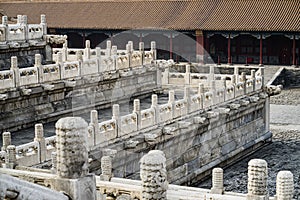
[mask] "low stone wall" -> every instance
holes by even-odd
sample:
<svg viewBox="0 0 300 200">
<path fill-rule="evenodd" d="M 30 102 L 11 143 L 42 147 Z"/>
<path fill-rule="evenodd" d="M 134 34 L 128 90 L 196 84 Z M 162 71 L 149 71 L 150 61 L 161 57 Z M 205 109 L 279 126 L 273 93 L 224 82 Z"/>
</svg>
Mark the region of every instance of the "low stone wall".
<svg viewBox="0 0 300 200">
<path fill-rule="evenodd" d="M 111 106 L 112 103 L 120 101 L 130 98 L 148 94 L 149 96 L 154 91 L 161 87 L 157 84 L 157 68 L 151 65 L 136 68 L 126 71 L 115 71 L 81 77 L 77 78 L 72 81 L 60 81 L 52 82 L 51 85 L 43 84 L 7 91 L 5 100 L 0 101 L 0 107 L 1 111 L 0 118 L 1 122 L 0 131 L 9 130 L 11 131 L 26 127 L 32 126 L 38 121 L 47 122 L 54 121 L 63 116 L 69 115 L 73 112 L 77 113 L 88 112 L 88 109 L 97 109 L 103 107 Z"/>
</svg>

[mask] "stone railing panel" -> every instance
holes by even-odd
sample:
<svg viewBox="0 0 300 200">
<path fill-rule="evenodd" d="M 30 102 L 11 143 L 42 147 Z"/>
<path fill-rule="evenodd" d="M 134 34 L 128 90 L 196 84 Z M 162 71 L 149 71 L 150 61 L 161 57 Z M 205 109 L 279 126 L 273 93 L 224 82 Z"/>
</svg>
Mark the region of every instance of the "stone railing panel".
<svg viewBox="0 0 300 200">
<path fill-rule="evenodd" d="M 158 115 L 159 122 L 165 122 L 171 120 L 172 120 L 172 112 L 173 112 L 172 108 L 172 104 L 170 103 L 166 104 L 160 105 L 158 107 L 159 112 Z"/>
<path fill-rule="evenodd" d="M 155 109 L 153 108 L 149 108 L 151 109 L 142 110 L 141 113 L 141 128 L 145 128 L 155 125 Z"/>
<path fill-rule="evenodd" d="M 74 78 L 79 76 L 80 75 L 79 73 L 80 63 L 77 61 L 73 61 L 75 62 L 67 62 L 63 63 L 62 67 L 61 68 L 61 78 L 63 79 Z"/>
<path fill-rule="evenodd" d="M 213 105 L 214 105 L 213 100 L 214 97 L 212 92 L 206 92 L 205 94 L 204 92 L 203 101 L 203 108 L 207 108 Z"/>
<path fill-rule="evenodd" d="M 129 56 L 127 55 L 121 55 L 117 57 L 116 64 L 116 68 L 119 69 L 124 69 L 129 68 Z"/>
<path fill-rule="evenodd" d="M 235 95 L 234 92 L 235 94 L 235 89 L 234 85 L 230 85 L 226 87 L 225 92 L 225 101 L 232 99 L 234 99 Z"/>
<path fill-rule="evenodd" d="M 121 117 L 121 134 L 119 136 L 125 135 L 131 133 L 132 133 L 138 130 L 137 119 L 137 114 L 135 113 L 131 113 L 133 114 L 129 114 Z"/>
<path fill-rule="evenodd" d="M 261 89 L 263 85 L 262 81 L 262 77 L 261 76 L 257 76 L 255 79 L 255 90 L 257 90 Z"/>
<path fill-rule="evenodd" d="M 115 66 L 115 62 L 113 58 L 111 57 L 102 57 L 101 60 L 100 68 L 100 72 L 103 72 L 116 70 Z"/>
<path fill-rule="evenodd" d="M 20 86 L 23 86 L 33 84 L 37 84 L 39 82 L 38 77 L 38 71 L 37 67 L 29 67 L 27 68 L 22 68 L 18 70 L 19 72 L 19 82 Z"/>
<path fill-rule="evenodd" d="M 154 52 L 152 51 L 145 51 L 144 56 L 144 64 L 143 62 L 144 65 L 151 64 L 151 63 L 154 59 Z"/>
<path fill-rule="evenodd" d="M 244 95 L 245 89 L 244 91 L 245 84 L 242 82 L 240 82 L 236 84 L 235 87 L 235 97 L 238 97 Z"/>
<path fill-rule="evenodd" d="M 96 134 L 95 137 L 95 143 L 96 145 L 101 143 L 107 141 L 114 139 L 117 137 L 117 125 L 116 120 L 112 119 L 101 123 L 99 123 L 99 134 Z"/>
<path fill-rule="evenodd" d="M 51 157 L 52 152 L 55 152 L 56 150 L 56 136 L 53 136 L 45 138 L 46 152 L 46 160 L 50 160 L 52 156 Z"/>
<path fill-rule="evenodd" d="M 81 67 L 81 71 L 80 75 L 83 76 L 91 74 L 95 74 L 98 73 L 98 59 L 90 59 L 88 60 L 84 60 L 82 63 Z"/>
<path fill-rule="evenodd" d="M 189 105 L 189 107 L 191 112 L 198 111 L 196 110 L 202 109 L 202 100 L 200 95 L 195 95 L 191 97 L 190 107 Z"/>
<path fill-rule="evenodd" d="M 40 69 L 40 82 L 48 82 L 53 81 L 60 80 L 60 74 L 61 74 L 60 70 L 60 66 L 57 64 L 51 64 L 49 65 L 43 65 L 39 67 Z"/>
<path fill-rule="evenodd" d="M 39 24 L 29 24 L 28 27 L 28 38 L 29 40 L 38 39 L 42 39 L 43 37 L 43 26 Z"/>
<path fill-rule="evenodd" d="M 214 104 L 218 104 L 224 102 L 225 100 L 225 93 L 224 89 L 218 89 L 220 90 L 216 90 L 214 98 Z"/>
<path fill-rule="evenodd" d="M 185 116 L 188 112 L 188 108 L 187 101 L 184 99 L 176 101 L 175 100 L 173 114 L 173 119 L 179 117 Z"/>
<path fill-rule="evenodd" d="M 38 142 L 30 142 L 16 147 L 16 151 L 17 163 L 22 166 L 30 166 L 40 163 L 39 158 L 39 151 L 40 151 Z"/>
<path fill-rule="evenodd" d="M 246 81 L 246 93 L 249 93 L 254 91 L 254 85 L 253 84 L 254 80 L 250 79 Z"/>
<path fill-rule="evenodd" d="M 9 41 L 24 41 L 26 40 L 25 27 L 26 26 L 16 24 L 12 24 L 8 26 L 8 32 L 6 40 Z"/>
<path fill-rule="evenodd" d="M 0 83 L 1 87 L 0 89 L 12 88 L 16 86 L 15 85 L 14 77 L 15 79 L 14 72 L 13 70 L 6 70 L 4 71 L 0 71 Z"/>
<path fill-rule="evenodd" d="M 176 84 L 174 85 L 178 84 L 183 85 L 185 84 L 185 73 L 169 73 L 169 84 Z"/>
<path fill-rule="evenodd" d="M 134 67 L 141 66 L 143 65 L 142 60 L 143 62 L 142 56 L 143 56 L 141 52 L 137 51 L 136 53 L 136 51 L 132 53 L 131 56 L 130 63 L 131 61 L 130 66 L 130 67 Z"/>
</svg>

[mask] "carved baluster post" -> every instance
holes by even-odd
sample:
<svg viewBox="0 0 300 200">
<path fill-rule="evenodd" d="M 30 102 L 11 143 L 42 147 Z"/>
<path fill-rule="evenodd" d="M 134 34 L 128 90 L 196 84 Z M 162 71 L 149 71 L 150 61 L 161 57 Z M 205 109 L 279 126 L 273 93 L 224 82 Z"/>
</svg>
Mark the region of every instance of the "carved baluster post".
<svg viewBox="0 0 300 200">
<path fill-rule="evenodd" d="M 268 199 L 269 195 L 268 196 L 267 183 L 268 172 L 267 167 L 267 163 L 265 160 L 259 159 L 253 159 L 249 161 L 248 166 L 248 189 L 247 200 L 263 200 Z"/>
<path fill-rule="evenodd" d="M 18 66 L 18 61 L 16 56 L 12 56 L 11 59 L 11 67 L 10 69 L 14 71 L 15 86 L 18 87 L 20 86 L 20 74 Z"/>
<path fill-rule="evenodd" d="M 47 35 L 47 26 L 46 17 L 43 13 L 41 16 L 41 20 L 40 24 L 41 24 L 43 28 L 42 27 L 43 35 Z"/>
<path fill-rule="evenodd" d="M 236 65 L 234 68 L 234 74 L 236 77 L 235 81 L 237 82 L 234 82 L 235 84 L 239 82 L 239 69 Z"/>
<path fill-rule="evenodd" d="M 144 48 L 144 42 L 139 42 L 139 50 L 141 54 L 141 62 L 140 60 L 141 65 L 144 65 L 144 59 L 145 55 Z"/>
<path fill-rule="evenodd" d="M 129 42 L 127 45 L 126 43 L 126 55 L 128 59 L 129 63 L 129 67 L 131 67 L 131 47 Z"/>
<path fill-rule="evenodd" d="M 157 53 L 156 46 L 156 42 L 155 41 L 151 41 L 151 50 L 153 53 L 153 60 L 156 60 L 157 58 Z"/>
<path fill-rule="evenodd" d="M 163 152 L 158 150 L 155 150 L 151 151 L 142 157 L 140 163 L 140 175 L 142 182 L 142 200 L 167 200 L 167 195 L 168 183 L 167 179 L 166 160 L 165 156 Z"/>
<path fill-rule="evenodd" d="M 187 64 L 185 67 L 186 67 L 185 78 L 184 76 L 185 80 L 185 84 L 187 85 L 191 84 L 190 68 L 190 67 L 191 66 Z"/>
<path fill-rule="evenodd" d="M 276 185 L 276 195 L 277 199 L 275 200 L 291 200 L 293 199 L 294 187 L 293 174 L 289 171 L 281 171 L 277 174 Z"/>
<path fill-rule="evenodd" d="M 16 147 L 13 145 L 9 145 L 8 147 L 7 145 L 6 151 L 5 164 L 5 168 L 9 168 L 11 169 L 15 168 L 16 164 L 17 166 L 16 151 Z"/>
<path fill-rule="evenodd" d="M 2 16 L 2 26 L 5 28 L 2 36 L 3 40 L 3 41 L 7 41 L 7 37 L 9 33 L 9 31 L 7 27 L 8 25 L 8 17 L 6 16 Z"/>
<path fill-rule="evenodd" d="M 234 90 L 233 88 L 234 96 L 235 98 L 236 94 L 235 90 L 236 91 L 237 75 L 235 73 L 233 76 L 232 74 L 231 81 L 231 85 L 232 83 Z"/>
<path fill-rule="evenodd" d="M 60 69 L 60 79 L 64 79 L 65 75 L 65 70 L 63 66 L 63 59 L 62 54 L 63 53 L 59 52 L 58 51 L 57 56 L 56 64 L 58 64 Z"/>
<path fill-rule="evenodd" d="M 111 49 L 112 45 L 110 40 L 108 40 L 107 43 L 106 51 L 105 56 L 110 57 L 111 55 Z"/>
<path fill-rule="evenodd" d="M 151 98 L 152 102 L 151 107 L 152 108 L 155 110 L 155 123 L 158 124 L 159 122 L 159 115 L 158 100 L 158 96 L 156 94 L 152 94 Z"/>
<path fill-rule="evenodd" d="M 43 70 L 41 60 L 41 55 L 39 54 L 35 54 L 35 63 L 34 67 L 36 67 L 38 72 L 38 79 L 39 83 L 40 83 L 44 82 L 43 77 Z"/>
<path fill-rule="evenodd" d="M 135 113 L 137 116 L 137 130 L 140 130 L 141 126 L 141 119 L 142 115 L 141 117 L 140 101 L 139 99 L 135 99 L 134 101 L 134 105 L 132 106 L 134 106 L 133 113 Z"/>
<path fill-rule="evenodd" d="M 112 46 L 112 51 L 111 49 L 113 60 L 113 69 L 110 70 L 118 70 L 117 63 L 117 57 L 118 59 L 117 50 L 117 46 L 113 45 L 115 46 Z"/>
<path fill-rule="evenodd" d="M 98 115 L 98 111 L 96 110 L 92 110 L 90 114 L 90 123 L 89 125 L 93 127 L 93 135 L 90 135 L 92 141 L 91 144 L 95 145 L 97 142 L 97 135 L 99 138 L 99 128 Z"/>
<path fill-rule="evenodd" d="M 188 86 L 187 85 L 184 89 L 184 98 L 187 104 L 186 106 L 187 108 L 187 113 L 186 114 L 190 113 L 191 99 L 190 91 L 190 87 Z"/>
<path fill-rule="evenodd" d="M 117 137 L 121 136 L 122 132 L 121 127 L 121 120 L 120 111 L 119 104 L 114 104 L 112 110 L 112 120 L 113 118 L 116 122 L 116 128 L 115 126 L 117 133 Z"/>
<path fill-rule="evenodd" d="M 98 67 L 98 73 L 104 72 L 101 70 L 101 48 L 100 47 L 96 47 L 96 55 Z"/>
<path fill-rule="evenodd" d="M 203 109 L 204 97 L 205 99 L 204 94 L 204 84 L 203 83 L 199 83 L 198 92 L 199 97 L 200 95 L 200 109 Z"/>
<path fill-rule="evenodd" d="M 100 176 L 100 180 L 109 181 L 110 181 L 113 175 L 112 172 L 112 160 L 110 156 L 103 156 L 101 159 L 101 170 L 102 172 Z"/>
<path fill-rule="evenodd" d="M 174 117 L 175 103 L 175 94 L 174 90 L 170 90 L 169 93 L 169 98 L 168 103 L 171 104 L 171 108 L 172 120 Z"/>
<path fill-rule="evenodd" d="M 255 70 L 251 70 L 251 78 L 253 87 L 253 91 L 255 91 L 255 90 L 256 86 L 255 88 L 256 83 L 255 76 Z"/>
<path fill-rule="evenodd" d="M 9 132 L 4 132 L 2 135 L 3 140 L 3 144 L 1 148 L 2 151 L 6 151 L 7 148 L 10 144 L 11 146 L 11 133 Z"/>
<path fill-rule="evenodd" d="M 241 74 L 241 81 L 243 84 L 244 94 L 246 94 L 246 80 L 247 82 L 246 74 L 247 73 L 243 72 Z"/>
<path fill-rule="evenodd" d="M 214 168 L 212 172 L 212 184 L 211 193 L 216 194 L 223 194 L 224 192 L 223 175 L 223 169 L 221 168 Z"/>
<path fill-rule="evenodd" d="M 211 81 L 215 80 L 215 71 L 214 66 L 210 66 L 209 70 L 209 74 L 208 79 L 210 85 L 211 85 Z"/>
<path fill-rule="evenodd" d="M 90 40 L 86 40 L 85 42 L 84 57 L 86 60 L 90 59 L 91 55 Z"/>
<path fill-rule="evenodd" d="M 36 124 L 35 127 L 35 136 L 34 141 L 38 142 L 39 143 L 39 147 L 38 151 L 39 159 L 40 163 L 45 161 L 46 159 L 46 152 L 47 154 L 46 144 L 44 136 L 43 125 L 41 124 Z"/>
<path fill-rule="evenodd" d="M 52 152 L 51 155 L 52 166 L 51 169 L 52 173 L 55 174 L 57 173 L 57 153 L 56 152 Z"/>
<path fill-rule="evenodd" d="M 65 62 L 68 60 L 68 45 L 66 40 L 65 43 L 64 42 L 63 47 L 61 51 L 62 53 L 62 61 Z"/>
</svg>

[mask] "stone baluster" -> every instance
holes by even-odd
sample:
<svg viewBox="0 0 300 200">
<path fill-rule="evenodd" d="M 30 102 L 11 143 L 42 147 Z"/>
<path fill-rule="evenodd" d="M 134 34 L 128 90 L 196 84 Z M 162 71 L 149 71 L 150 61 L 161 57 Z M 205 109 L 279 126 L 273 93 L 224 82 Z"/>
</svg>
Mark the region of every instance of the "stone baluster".
<svg viewBox="0 0 300 200">
<path fill-rule="evenodd" d="M 233 83 L 238 83 L 239 81 L 239 69 L 236 65 L 234 68 L 234 75 L 236 75 L 236 79 L 234 80 L 237 81 Z"/>
<path fill-rule="evenodd" d="M 28 21 L 27 15 L 22 15 L 22 19 L 21 19 L 23 24 L 26 25 L 27 25 Z"/>
<path fill-rule="evenodd" d="M 144 42 L 139 42 L 139 50 L 141 54 L 141 62 L 140 62 L 143 66 L 144 64 L 144 55 L 145 57 L 144 48 Z"/>
<path fill-rule="evenodd" d="M 211 91 L 213 95 L 212 98 L 213 105 L 214 104 L 216 104 L 218 96 L 217 98 L 216 84 L 216 82 L 217 81 L 213 80 L 211 82 L 210 92 Z"/>
<path fill-rule="evenodd" d="M 93 134 L 89 136 L 91 137 L 90 139 L 92 140 L 90 145 L 95 145 L 97 142 L 97 136 L 99 136 L 99 128 L 98 115 L 98 111 L 96 110 L 92 110 L 90 113 L 90 123 L 89 125 L 93 127 L 93 132 L 92 130 Z"/>
<path fill-rule="evenodd" d="M 164 70 L 162 74 L 162 85 L 166 85 L 169 84 L 169 66 L 166 67 L 162 70 Z"/>
<path fill-rule="evenodd" d="M 55 174 L 57 173 L 57 153 L 56 152 L 52 152 L 51 155 L 51 163 L 52 161 L 51 165 L 52 163 L 51 170 L 54 175 Z"/>
<path fill-rule="evenodd" d="M 2 24 L 3 26 L 7 26 L 8 24 L 8 17 L 6 16 L 2 16 Z"/>
<path fill-rule="evenodd" d="M 255 77 L 255 70 L 251 70 L 251 78 L 253 87 L 253 91 L 255 91 L 256 80 Z"/>
<path fill-rule="evenodd" d="M 22 22 L 22 15 L 17 15 L 17 24 L 21 24 Z"/>
<path fill-rule="evenodd" d="M 127 44 L 126 45 L 126 54 L 129 60 L 129 67 L 131 67 L 131 47 L 129 43 Z"/>
<path fill-rule="evenodd" d="M 111 51 L 113 59 L 113 69 L 110 70 L 117 70 L 117 57 L 118 59 L 117 51 L 117 47 L 115 44 L 113 47 L 112 45 L 112 50 Z"/>
<path fill-rule="evenodd" d="M 41 15 L 41 19 L 40 23 L 42 26 L 43 35 L 47 35 L 47 27 L 46 16 L 43 14 Z"/>
<path fill-rule="evenodd" d="M 56 134 L 57 156 L 57 172 L 59 177 L 64 178 L 68 178 L 70 179 L 84 177 L 88 172 L 88 157 L 86 137 L 87 135 L 87 129 L 88 125 L 82 118 L 78 117 L 67 117 L 59 120 L 56 124 Z"/>
<path fill-rule="evenodd" d="M 65 71 L 63 67 L 63 57 L 61 52 L 59 52 L 58 51 L 57 56 L 56 64 L 58 64 L 60 69 L 60 79 L 63 79 L 64 77 Z"/>
<path fill-rule="evenodd" d="M 191 80 L 190 69 L 190 65 L 187 64 L 185 67 L 186 67 L 185 78 L 185 84 L 187 85 L 191 84 Z"/>
<path fill-rule="evenodd" d="M 111 55 L 111 49 L 112 45 L 110 40 L 108 40 L 106 46 L 106 51 L 105 56 L 110 57 Z"/>
<path fill-rule="evenodd" d="M 209 73 L 208 80 L 210 84 L 212 80 L 215 80 L 215 71 L 214 66 L 210 66 L 209 71 Z"/>
<path fill-rule="evenodd" d="M 212 184 L 211 193 L 216 194 L 223 194 L 224 192 L 223 175 L 223 169 L 221 168 L 214 168 L 212 172 Z"/>
<path fill-rule="evenodd" d="M 112 120 L 113 118 L 116 122 L 116 130 L 117 134 L 116 134 L 118 138 L 121 134 L 121 120 L 120 111 L 119 104 L 114 104 L 112 110 Z"/>
<path fill-rule="evenodd" d="M 159 115 L 158 100 L 158 96 L 156 94 L 152 94 L 151 99 L 152 100 L 151 103 L 152 101 L 151 108 L 153 108 L 155 111 L 155 123 L 158 124 L 159 122 Z"/>
<path fill-rule="evenodd" d="M 162 151 L 158 150 L 155 150 L 151 151 L 142 157 L 140 163 L 140 175 L 142 182 L 142 200 L 166 200 L 167 198 L 168 181 L 167 180 L 166 159 L 164 154 Z"/>
<path fill-rule="evenodd" d="M 187 104 L 186 105 L 187 109 L 187 113 L 186 114 L 190 113 L 191 98 L 190 91 L 190 87 L 188 86 L 187 85 L 184 89 L 184 98 Z"/>
<path fill-rule="evenodd" d="M 20 86 L 20 74 L 18 66 L 18 61 L 16 56 L 12 56 L 11 59 L 11 67 L 10 69 L 14 71 L 15 86 L 18 87 Z"/>
<path fill-rule="evenodd" d="M 262 199 L 260 200 L 268 199 L 267 181 L 268 173 L 267 167 L 267 163 L 265 160 L 259 159 L 253 159 L 249 161 L 248 166 L 248 191 L 246 199 L 249 200 L 255 200 Z"/>
<path fill-rule="evenodd" d="M 226 96 L 227 92 L 226 93 L 227 84 L 226 77 L 224 77 L 223 79 L 222 77 L 224 91 L 224 97 L 223 102 L 227 101 L 226 100 Z"/>
<path fill-rule="evenodd" d="M 76 60 L 78 61 L 82 61 L 83 59 L 82 51 L 76 51 Z"/>
<path fill-rule="evenodd" d="M 42 83 L 44 81 L 43 78 L 43 70 L 41 60 L 41 55 L 39 54 L 35 54 L 35 63 L 34 67 L 36 67 L 38 72 L 38 79 L 39 83 Z"/>
<path fill-rule="evenodd" d="M 133 114 L 134 112 L 137 116 L 137 130 L 140 130 L 141 126 L 141 113 L 140 104 L 140 100 L 138 99 L 134 99 L 133 106 Z"/>
<path fill-rule="evenodd" d="M 88 154 L 87 143 L 88 125 L 82 118 L 78 117 L 67 117 L 59 119 L 55 125 L 56 129 L 56 139 L 57 167 L 57 178 L 53 182 L 53 189 L 59 191 L 65 191 L 68 196 L 72 199 L 83 199 L 96 200 L 96 185 L 95 176 L 92 174 L 88 174 Z"/>
<path fill-rule="evenodd" d="M 13 145 L 9 145 L 8 147 L 7 145 L 6 152 L 5 163 L 4 168 L 8 168 L 11 169 L 15 168 L 16 164 L 17 166 L 16 151 L 16 147 Z"/>
<path fill-rule="evenodd" d="M 96 47 L 96 56 L 98 64 L 98 73 L 104 72 L 101 70 L 101 48 L 100 47 Z"/>
<path fill-rule="evenodd" d="M 44 136 L 43 125 L 41 124 L 36 124 L 35 127 L 35 136 L 34 141 L 37 142 L 38 142 L 39 146 L 39 153 L 38 151 L 39 161 L 40 163 L 44 162 L 46 160 L 46 156 L 47 152 L 46 144 Z"/>
<path fill-rule="evenodd" d="M 203 83 L 199 83 L 198 90 L 198 94 L 200 97 L 200 109 L 203 109 L 203 105 L 204 99 L 205 98 L 204 95 L 204 84 Z"/>
<path fill-rule="evenodd" d="M 172 118 L 172 120 L 174 116 L 175 102 L 175 94 L 174 90 L 170 90 L 169 92 L 169 96 L 168 103 L 171 104 L 171 108 Z"/>
<path fill-rule="evenodd" d="M 10 144 L 11 146 L 11 133 L 9 132 L 5 132 L 2 134 L 3 144 L 1 148 L 2 151 L 6 151 L 7 148 Z"/>
<path fill-rule="evenodd" d="M 262 84 L 262 88 L 264 85 L 264 70 L 265 68 L 264 67 L 260 67 L 261 71 Z"/>
<path fill-rule="evenodd" d="M 65 62 L 68 60 L 68 47 L 67 40 L 63 45 L 63 47 L 61 51 L 62 53 L 62 61 Z"/>
<path fill-rule="evenodd" d="M 243 72 L 241 74 L 241 81 L 243 84 L 244 94 L 246 94 L 246 80 L 247 82 L 246 74 L 247 73 Z"/>
<path fill-rule="evenodd" d="M 277 174 L 276 183 L 276 200 L 292 200 L 293 198 L 294 189 L 293 174 L 289 171 L 281 171 Z"/>
<path fill-rule="evenodd" d="M 84 57 L 86 60 L 90 59 L 91 55 L 91 53 L 90 40 L 86 40 L 85 42 Z"/>
<path fill-rule="evenodd" d="M 100 180 L 109 181 L 110 181 L 113 175 L 112 172 L 112 158 L 109 156 L 103 156 L 101 159 L 101 170 L 102 172 L 100 176 Z"/>
<path fill-rule="evenodd" d="M 157 56 L 156 43 L 155 41 L 151 41 L 151 50 L 153 53 L 153 60 L 156 60 Z"/>
<path fill-rule="evenodd" d="M 134 49 L 133 48 L 133 41 L 128 41 L 128 42 L 130 49 L 130 53 L 133 53 Z"/>
</svg>

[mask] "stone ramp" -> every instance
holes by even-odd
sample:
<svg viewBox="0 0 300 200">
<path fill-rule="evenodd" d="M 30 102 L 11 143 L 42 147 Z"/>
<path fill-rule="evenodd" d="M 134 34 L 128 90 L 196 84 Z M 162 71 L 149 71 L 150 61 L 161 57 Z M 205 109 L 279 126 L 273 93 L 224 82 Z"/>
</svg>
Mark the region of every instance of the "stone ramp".
<svg viewBox="0 0 300 200">
<path fill-rule="evenodd" d="M 264 72 L 264 85 L 266 85 L 273 77 L 280 68 L 284 66 L 273 66 L 269 65 L 267 66 L 263 66 L 265 67 Z"/>
</svg>

